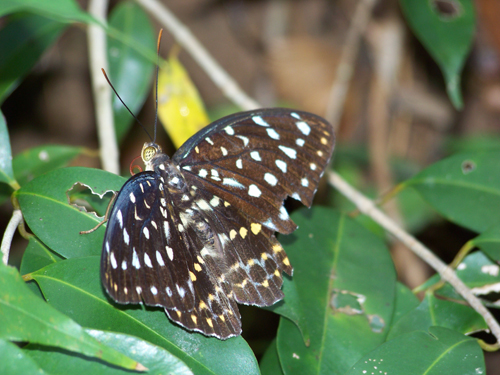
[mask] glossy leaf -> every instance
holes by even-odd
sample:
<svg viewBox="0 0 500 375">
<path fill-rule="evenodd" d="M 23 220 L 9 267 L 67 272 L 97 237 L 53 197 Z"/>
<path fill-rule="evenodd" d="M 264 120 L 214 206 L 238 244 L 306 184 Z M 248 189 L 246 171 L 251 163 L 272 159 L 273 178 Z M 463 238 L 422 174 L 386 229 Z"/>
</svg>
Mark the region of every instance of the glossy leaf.
<svg viewBox="0 0 500 375">
<path fill-rule="evenodd" d="M 194 373 L 180 360 L 165 350 L 140 339 L 127 335 L 117 333 L 94 330 L 86 330 L 87 333 L 103 344 L 116 350 L 136 360 L 149 369 L 147 374 L 155 374 L 190 375 Z M 119 368 L 109 366 L 105 363 L 98 361 L 90 361 L 86 358 L 75 356 L 70 353 L 63 351 L 51 351 L 46 348 L 34 345 L 29 345 L 25 351 L 49 374 L 60 374 L 71 375 L 90 374 L 95 375 L 130 374 L 130 372 Z"/>
<path fill-rule="evenodd" d="M 0 339 L 0 373 L 4 375 L 25 374 L 35 374 L 42 375 L 46 374 L 42 369 L 29 355 L 29 354 L 22 350 L 16 345 L 6 340 Z"/>
<path fill-rule="evenodd" d="M 189 138 L 210 122 L 199 93 L 190 78 L 187 72 L 175 55 L 171 54 L 167 64 L 163 65 L 159 75 L 158 90 L 159 105 L 158 110 L 158 116 L 174 144 L 178 148 Z"/>
<path fill-rule="evenodd" d="M 457 303 L 437 298 L 431 293 L 427 293 L 421 304 L 413 310 L 404 315 L 392 328 L 387 339 L 390 340 L 400 335 L 417 330 L 426 331 L 432 326 L 436 326 L 445 327 L 464 334 L 468 334 L 488 329 L 484 319 L 474 310 L 471 307 Z"/>
<path fill-rule="evenodd" d="M 395 307 L 394 314 L 392 320 L 391 327 L 403 316 L 418 306 L 419 306 L 420 302 L 413 292 L 407 287 L 403 283 L 397 282 L 396 288 Z"/>
<path fill-rule="evenodd" d="M 452 102 L 456 108 L 461 108 L 463 104 L 460 88 L 460 76 L 466 59 L 470 51 L 474 35 L 476 18 L 473 0 L 432 0 L 426 1 L 400 0 L 401 7 L 408 23 L 417 37 L 442 70 L 446 83 L 447 92 Z"/>
<path fill-rule="evenodd" d="M 5 118 L 2 112 L 0 112 L 0 182 L 6 183 L 10 185 L 14 185 L 15 183 L 12 164 L 12 156 L 11 149 L 10 140 Z"/>
<path fill-rule="evenodd" d="M 451 156 L 428 167 L 412 178 L 406 181 L 403 185 L 413 187 L 439 212 L 450 221 L 475 231 L 482 232 L 500 221 L 500 178 L 500 151 L 495 152 L 473 153 L 464 153 Z"/>
<path fill-rule="evenodd" d="M 30 12 L 41 15 L 63 22 L 73 22 L 98 23 L 94 18 L 80 8 L 76 1 L 72 0 L 53 0 L 49 1 L 29 0 L 2 0 L 0 3 L 0 17 L 9 14 L 23 11 Z"/>
<path fill-rule="evenodd" d="M 108 36 L 108 48 L 109 76 L 116 90 L 133 113 L 137 115 L 149 94 L 154 70 L 154 63 L 134 49 L 130 44 L 137 44 L 150 51 L 154 51 L 156 47 L 156 40 L 150 20 L 141 7 L 132 2 L 122 2 L 115 7 L 109 17 L 109 26 L 121 33 L 120 40 Z M 117 138 L 120 142 L 128 131 L 135 120 L 116 96 L 114 94 L 113 101 L 114 120 Z M 126 39 L 128 44 L 122 42 Z"/>
<path fill-rule="evenodd" d="M 483 253 L 479 251 L 467 255 L 457 268 L 456 273 L 459 278 L 470 288 L 473 293 L 480 297 L 493 293 L 493 294 L 500 293 L 500 267 Z M 463 299 L 449 284 L 445 284 L 444 286 L 436 291 L 438 295 L 452 299 L 459 300 Z M 438 282 L 440 280 L 438 275 L 435 275 L 417 289 L 424 290 Z M 484 301 L 485 304 L 491 307 L 500 307 L 500 303 L 488 303 Z"/>
<path fill-rule="evenodd" d="M 124 178 L 101 170 L 77 167 L 58 169 L 38 177 L 28 183 L 14 194 L 19 202 L 26 222 L 35 235 L 52 250 L 66 258 L 100 254 L 104 237 L 105 225 L 101 227 L 92 233 L 81 235 L 79 231 L 93 229 L 102 219 L 82 211 L 77 207 L 68 203 L 68 191 L 78 182 L 92 188 L 95 193 L 101 195 L 110 190 L 118 191 L 125 182 Z"/>
<path fill-rule="evenodd" d="M 283 373 L 279 360 L 277 348 L 276 344 L 276 340 L 273 340 L 264 354 L 260 362 L 260 369 L 262 375 L 282 375 Z"/>
<path fill-rule="evenodd" d="M 307 322 L 310 334 L 310 345 L 306 347 L 298 330 L 292 322 L 282 318 L 279 325 L 277 341 L 278 352 L 284 373 L 320 374 L 344 373 L 362 356 L 385 341 L 393 315 L 396 284 L 394 268 L 388 250 L 380 239 L 346 216 L 325 208 L 314 207 L 310 210 L 299 210 L 291 216 L 300 228 L 295 233 L 280 238 L 294 268 L 294 280 Z"/>
<path fill-rule="evenodd" d="M 470 241 L 471 245 L 479 248 L 493 260 L 500 263 L 500 223 L 493 226 Z"/>
<path fill-rule="evenodd" d="M 65 166 L 83 151 L 83 147 L 78 147 L 59 145 L 46 145 L 32 148 L 24 151 L 13 158 L 13 165 L 16 178 L 20 185 L 22 186 L 36 177 L 53 170 Z"/>
<path fill-rule="evenodd" d="M 36 271 L 48 265 L 59 261 L 65 259 L 47 248 L 37 237 L 33 236 L 29 238 L 29 243 L 24 252 L 22 260 L 20 269 L 20 273 L 23 275 Z"/>
<path fill-rule="evenodd" d="M 251 375 L 259 372 L 256 360 L 251 350 L 241 336 L 222 341 L 215 338 L 209 338 L 197 333 L 191 333 L 170 322 L 162 308 L 144 308 L 139 305 L 116 305 L 104 294 L 99 275 L 100 256 L 91 257 L 70 259 L 55 263 L 32 274 L 50 304 L 66 314 L 82 325 L 90 328 L 125 333 L 148 341 L 165 349 L 188 365 L 194 373 L 225 375 L 238 373 Z"/>
<path fill-rule="evenodd" d="M 79 325 L 31 293 L 15 268 L 7 266 L 0 262 L 0 318 L 2 322 L 0 326 L 0 338 L 16 341 L 24 341 L 57 347 L 102 359 L 110 363 L 130 369 L 137 369 L 137 363 L 124 355 L 104 345 L 85 333 Z"/>
<path fill-rule="evenodd" d="M 0 55 L 0 104 L 17 87 L 21 80 L 31 69 L 40 58 L 45 51 L 55 42 L 67 25 L 60 23 L 39 15 L 26 13 L 27 14 L 19 14 L 11 17 L 0 31 L 0 49 L 2 52 Z"/>
<path fill-rule="evenodd" d="M 485 373 L 485 365 L 482 351 L 475 339 L 463 335 L 457 332 L 441 327 L 430 327 L 429 333 L 421 331 L 414 331 L 408 334 L 402 335 L 382 345 L 362 358 L 348 371 L 346 375 L 371 374 L 440 375 L 445 374 L 477 375 Z"/>
</svg>

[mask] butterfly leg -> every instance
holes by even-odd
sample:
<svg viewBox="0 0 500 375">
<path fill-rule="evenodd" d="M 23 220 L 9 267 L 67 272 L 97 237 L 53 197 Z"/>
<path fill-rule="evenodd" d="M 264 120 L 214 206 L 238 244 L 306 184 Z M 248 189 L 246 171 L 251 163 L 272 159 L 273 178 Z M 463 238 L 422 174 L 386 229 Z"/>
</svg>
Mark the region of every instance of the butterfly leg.
<svg viewBox="0 0 500 375">
<path fill-rule="evenodd" d="M 107 207 L 104 219 L 91 229 L 90 230 L 80 231 L 79 234 L 89 234 L 95 231 L 106 222 L 108 221 L 109 213 L 113 205 L 115 199 L 118 194 L 118 192 L 114 192 L 112 197 Z"/>
</svg>

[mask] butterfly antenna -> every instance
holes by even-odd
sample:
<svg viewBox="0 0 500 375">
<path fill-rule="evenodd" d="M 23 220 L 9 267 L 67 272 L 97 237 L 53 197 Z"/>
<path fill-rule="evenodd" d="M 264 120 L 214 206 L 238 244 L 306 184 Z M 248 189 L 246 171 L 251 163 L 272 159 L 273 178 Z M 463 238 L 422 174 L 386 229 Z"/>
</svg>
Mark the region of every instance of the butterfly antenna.
<svg viewBox="0 0 500 375">
<path fill-rule="evenodd" d="M 157 44 L 157 56 L 156 73 L 156 77 L 155 98 L 155 112 L 154 133 L 154 138 L 153 142 L 157 141 L 156 140 L 156 134 L 158 115 L 158 87 L 159 67 L 159 56 L 160 46 L 162 35 L 163 29 L 160 29 Z"/>
<path fill-rule="evenodd" d="M 150 139 L 152 140 L 152 139 L 149 133 L 144 126 L 129 108 L 124 102 L 121 98 L 112 84 L 105 71 L 102 67 L 101 69 L 102 71 L 105 77 L 105 78 L 117 97 L 123 105 L 144 130 Z"/>
</svg>

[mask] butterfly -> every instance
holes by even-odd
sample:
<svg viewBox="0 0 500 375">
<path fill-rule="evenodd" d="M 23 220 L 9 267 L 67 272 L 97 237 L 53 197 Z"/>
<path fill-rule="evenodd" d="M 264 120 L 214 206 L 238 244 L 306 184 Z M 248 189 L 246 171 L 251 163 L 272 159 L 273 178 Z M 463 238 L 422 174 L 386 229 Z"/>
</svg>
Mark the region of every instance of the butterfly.
<svg viewBox="0 0 500 375">
<path fill-rule="evenodd" d="M 186 141 L 170 159 L 155 142 L 145 143 L 141 153 L 146 170 L 131 177 L 117 195 L 110 213 L 104 239 L 101 261 L 101 277 L 104 287 L 111 298 L 121 304 L 140 303 L 151 306 L 161 306 L 172 321 L 188 329 L 221 339 L 241 334 L 241 322 L 237 304 L 269 306 L 282 299 L 282 271 L 291 276 L 293 270 L 287 255 L 275 236 L 275 232 L 289 234 L 297 228 L 282 203 L 289 196 L 310 207 L 319 182 L 331 158 L 335 140 L 333 128 L 326 120 L 310 113 L 288 109 L 273 108 L 237 113 L 213 122 Z"/>
</svg>

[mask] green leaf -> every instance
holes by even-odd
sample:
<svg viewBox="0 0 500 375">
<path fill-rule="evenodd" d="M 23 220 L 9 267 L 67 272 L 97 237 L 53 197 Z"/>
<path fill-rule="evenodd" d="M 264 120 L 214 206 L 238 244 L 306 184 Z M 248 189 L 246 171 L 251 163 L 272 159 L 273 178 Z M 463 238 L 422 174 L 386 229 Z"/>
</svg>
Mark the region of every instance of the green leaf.
<svg viewBox="0 0 500 375">
<path fill-rule="evenodd" d="M 184 363 L 164 349 L 132 336 L 117 333 L 94 330 L 86 330 L 87 333 L 103 344 L 116 350 L 136 360 L 149 369 L 147 374 L 156 374 L 189 375 L 193 373 Z M 78 375 L 83 374 L 102 375 L 121 374 L 130 374 L 130 372 L 119 368 L 111 367 L 100 361 L 90 361 L 86 358 L 72 355 L 65 351 L 50 351 L 46 348 L 35 345 L 29 345 L 25 350 L 47 373 L 52 374 Z"/>
<path fill-rule="evenodd" d="M 127 39 L 129 43 L 125 44 L 116 38 L 108 37 L 109 76 L 115 88 L 132 112 L 137 114 L 144 103 L 150 91 L 154 70 L 154 63 L 136 50 L 131 47 L 131 43 L 139 45 L 148 50 L 154 51 L 156 46 L 155 36 L 149 18 L 141 7 L 131 2 L 122 2 L 115 7 L 109 17 L 109 26 L 121 32 L 120 40 Z M 133 118 L 117 96 L 113 96 L 113 110 L 117 139 L 121 141 L 134 121 Z"/>
<path fill-rule="evenodd" d="M 382 345 L 362 358 L 348 371 L 345 375 L 372 374 L 438 375 L 447 374 L 474 375 L 485 373 L 485 365 L 482 351 L 476 340 L 442 327 L 431 327 L 428 332 L 416 331 L 400 336 Z"/>
<path fill-rule="evenodd" d="M 260 362 L 260 369 L 262 375 L 282 375 L 283 373 L 279 360 L 277 348 L 276 343 L 276 338 L 271 343 L 266 351 L 263 356 Z"/>
<path fill-rule="evenodd" d="M 22 186 L 36 177 L 53 170 L 65 166 L 83 151 L 83 147 L 78 147 L 59 145 L 46 145 L 32 148 L 24 151 L 14 157 L 13 164 L 15 175 L 20 185 Z"/>
<path fill-rule="evenodd" d="M 296 326 L 286 319 L 281 319 L 278 331 L 277 344 L 279 357 L 285 373 L 313 374 L 317 373 L 334 374 L 346 372 L 360 357 L 385 341 L 393 314 L 396 283 L 395 270 L 387 248 L 379 238 L 351 219 L 335 211 L 314 206 L 311 210 L 299 210 L 291 216 L 300 228 L 293 234 L 280 238 L 294 268 L 294 279 L 307 321 L 310 334 L 310 345 L 306 347 Z"/>
<path fill-rule="evenodd" d="M 412 178 L 403 183 L 403 186 L 415 188 L 436 210 L 449 220 L 477 232 L 482 232 L 500 221 L 500 178 L 500 151 L 493 152 L 463 153 L 451 156 L 428 167 Z"/>
<path fill-rule="evenodd" d="M 0 68 L 0 104 L 17 87 L 20 81 L 31 69 L 40 58 L 45 51 L 53 44 L 67 26 L 37 14 L 23 13 L 10 17 L 5 25 L 0 31 Z"/>
<path fill-rule="evenodd" d="M 2 0 L 0 3 L 0 17 L 17 12 L 26 11 L 45 16 L 62 22 L 66 22 L 70 23 L 74 22 L 93 23 L 99 24 L 100 23 L 87 13 L 81 10 L 76 1 L 72 0 L 53 0 L 49 1 L 31 0 Z"/>
<path fill-rule="evenodd" d="M 429 0 L 425 1 L 405 0 L 399 0 L 402 10 L 409 25 L 417 37 L 442 70 L 446 83 L 447 92 L 454 106 L 459 110 L 463 105 L 460 87 L 460 76 L 466 59 L 471 48 L 475 30 L 475 13 L 473 0 Z M 446 9 L 443 5 L 449 5 Z"/>
<path fill-rule="evenodd" d="M 431 293 L 426 293 L 425 297 L 421 304 L 401 318 L 392 328 L 387 339 L 390 340 L 403 334 L 418 330 L 426 331 L 432 326 L 439 326 L 449 328 L 464 334 L 468 334 L 483 330 L 487 330 L 488 328 L 483 318 L 475 310 L 468 306 L 453 302 L 437 298 Z"/>
<path fill-rule="evenodd" d="M 26 374 L 37 374 L 42 375 L 46 374 L 41 368 L 26 352 L 22 350 L 16 345 L 6 340 L 0 339 L 0 371 L 3 375 Z"/>
<path fill-rule="evenodd" d="M 30 236 L 28 245 L 23 255 L 20 269 L 20 273 L 23 275 L 36 271 L 48 265 L 59 261 L 64 259 L 64 258 L 53 252 L 48 248 L 35 236 Z"/>
<path fill-rule="evenodd" d="M 0 338 L 16 341 L 24 341 L 58 347 L 84 354 L 88 356 L 100 358 L 110 363 L 130 369 L 137 368 L 138 363 L 112 349 L 107 347 L 85 333 L 83 329 L 73 321 L 53 308 L 30 292 L 15 268 L 7 266 L 0 262 L 0 321 Z"/>
<path fill-rule="evenodd" d="M 15 183 L 12 164 L 12 158 L 10 140 L 5 118 L 0 110 L 0 182 L 3 182 L 13 186 Z"/>
<path fill-rule="evenodd" d="M 472 246 L 478 247 L 493 260 L 500 263 L 500 223 L 495 225 L 494 225 L 484 232 L 470 241 Z"/>
<path fill-rule="evenodd" d="M 189 332 L 170 322 L 162 308 L 145 308 L 140 305 L 119 305 L 112 303 L 104 293 L 99 276 L 100 256 L 91 257 L 70 259 L 55 263 L 32 274 L 50 304 L 66 314 L 82 325 L 90 328 L 124 333 L 135 336 L 162 347 L 188 365 L 193 373 L 227 375 L 238 373 L 251 375 L 259 373 L 257 362 L 250 348 L 240 336 L 223 341 L 213 338 L 209 338 L 197 333 Z"/>
<path fill-rule="evenodd" d="M 493 293 L 493 294 L 500 293 L 500 267 L 483 253 L 479 251 L 467 255 L 457 268 L 456 273 L 459 278 L 469 287 L 474 294 L 480 297 Z M 436 294 L 448 298 L 456 300 L 464 300 L 449 284 L 445 284 L 442 288 L 436 290 Z M 435 284 L 440 280 L 439 275 L 435 275 L 417 289 L 424 290 Z M 490 303 L 483 301 L 486 305 L 498 308 L 500 305 L 498 302 Z"/>
<path fill-rule="evenodd" d="M 81 256 L 96 255 L 101 253 L 105 227 L 102 226 L 92 233 L 80 235 L 80 231 L 92 229 L 102 220 L 96 217 L 80 210 L 75 206 L 68 203 L 68 192 L 77 182 L 91 187 L 94 193 L 101 195 L 108 191 L 118 191 L 125 182 L 124 178 L 101 170 L 79 167 L 72 167 L 55 170 L 40 176 L 28 183 L 15 193 L 21 207 L 25 221 L 36 236 L 51 249 L 65 258 Z"/>
<path fill-rule="evenodd" d="M 391 327 L 398 322 L 401 317 L 418 306 L 420 302 L 413 292 L 407 287 L 403 284 L 397 281 L 396 289 L 396 293 L 395 302 L 396 302 L 394 314 L 392 320 Z"/>
</svg>

